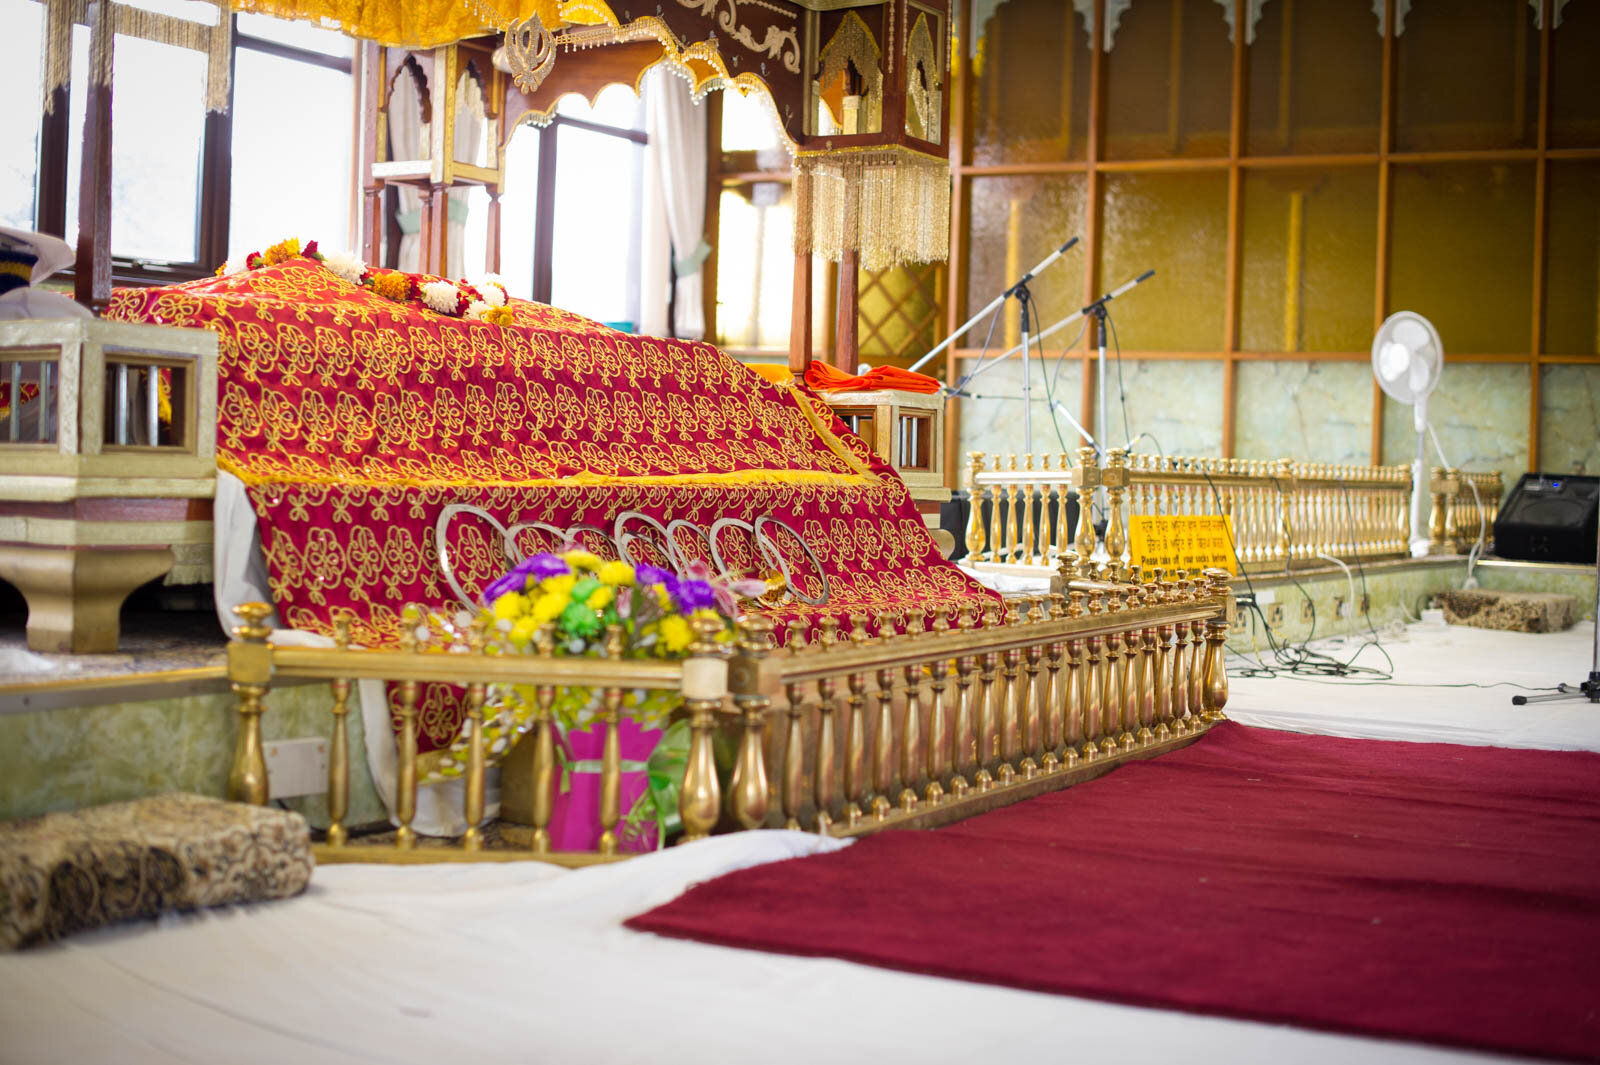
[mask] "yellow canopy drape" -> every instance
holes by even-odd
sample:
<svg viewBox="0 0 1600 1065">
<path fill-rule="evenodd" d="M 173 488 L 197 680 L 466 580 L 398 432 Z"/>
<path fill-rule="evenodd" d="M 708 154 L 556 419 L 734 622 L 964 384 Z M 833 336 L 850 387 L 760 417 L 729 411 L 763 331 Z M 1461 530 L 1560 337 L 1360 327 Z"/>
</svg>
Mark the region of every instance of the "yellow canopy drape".
<svg viewBox="0 0 1600 1065">
<path fill-rule="evenodd" d="M 373 40 L 381 44 L 413 48 L 434 47 L 505 28 L 509 23 L 537 14 L 547 27 L 553 29 L 562 25 L 560 0 L 225 0 L 235 10 L 284 18 L 309 20 L 341 30 L 352 37 Z"/>
</svg>

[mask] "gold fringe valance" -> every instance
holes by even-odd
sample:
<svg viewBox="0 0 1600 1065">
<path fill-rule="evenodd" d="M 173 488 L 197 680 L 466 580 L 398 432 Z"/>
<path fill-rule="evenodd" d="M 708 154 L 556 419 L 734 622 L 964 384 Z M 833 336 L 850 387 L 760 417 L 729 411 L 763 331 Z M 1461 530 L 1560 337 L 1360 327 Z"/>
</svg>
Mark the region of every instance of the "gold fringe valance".
<svg viewBox="0 0 1600 1065">
<path fill-rule="evenodd" d="M 209 25 L 107 0 L 104 10 L 97 4 L 92 24 L 87 0 L 45 0 L 46 10 L 42 87 L 45 113 L 53 112 L 55 91 L 71 83 L 72 29 L 77 23 L 90 27 L 91 35 L 88 79 L 94 85 L 111 84 L 115 34 L 207 53 L 208 66 L 205 105 L 207 111 L 224 112 L 228 109 L 231 75 L 231 20 L 225 8 L 219 10 L 216 24 Z"/>
<path fill-rule="evenodd" d="M 911 263 L 943 261 L 949 256 L 950 174 L 948 161 L 897 146 L 797 154 L 794 163 L 794 248 L 797 253 L 813 253 L 838 262 L 846 251 L 859 251 L 861 268 L 876 271 Z"/>
</svg>

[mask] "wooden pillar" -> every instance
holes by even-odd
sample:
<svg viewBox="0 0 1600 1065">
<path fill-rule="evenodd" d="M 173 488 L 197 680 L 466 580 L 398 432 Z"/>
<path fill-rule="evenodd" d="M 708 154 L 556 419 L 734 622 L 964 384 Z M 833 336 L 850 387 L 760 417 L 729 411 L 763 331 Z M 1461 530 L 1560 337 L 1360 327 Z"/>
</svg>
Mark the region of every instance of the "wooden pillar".
<svg viewBox="0 0 1600 1065">
<path fill-rule="evenodd" d="M 812 360 L 813 348 L 812 309 L 812 290 L 813 256 L 808 252 L 800 252 L 795 255 L 789 358 L 789 368 L 796 376 L 802 376 Z"/>
<path fill-rule="evenodd" d="M 104 305 L 109 299 L 111 284 L 111 256 L 112 82 L 115 6 L 108 3 L 95 4 L 91 31 L 89 77 L 85 79 L 86 105 L 81 161 L 79 219 L 75 276 L 75 299 L 92 308 Z"/>
<path fill-rule="evenodd" d="M 362 125 L 358 173 L 363 192 L 361 222 L 361 255 L 365 262 L 376 265 L 380 263 L 384 217 L 383 185 L 373 177 L 373 167 L 380 160 L 379 126 L 383 112 L 386 81 L 385 74 L 387 51 L 371 41 L 361 47 L 361 103 Z"/>
<path fill-rule="evenodd" d="M 420 198 L 419 223 L 419 244 L 416 271 L 425 274 L 431 272 L 430 266 L 435 237 L 433 232 L 435 221 L 433 203 L 435 192 L 432 186 L 418 186 L 418 193 Z"/>
<path fill-rule="evenodd" d="M 838 271 L 838 294 L 836 336 L 836 345 L 831 354 L 831 362 L 838 368 L 852 374 L 856 372 L 859 354 L 858 321 L 859 291 L 859 250 L 845 250 L 842 255 Z"/>
<path fill-rule="evenodd" d="M 501 195 L 498 187 L 488 187 L 489 201 L 486 220 L 485 272 L 499 274 L 501 267 L 501 249 L 502 237 L 501 233 L 502 215 Z"/>
</svg>

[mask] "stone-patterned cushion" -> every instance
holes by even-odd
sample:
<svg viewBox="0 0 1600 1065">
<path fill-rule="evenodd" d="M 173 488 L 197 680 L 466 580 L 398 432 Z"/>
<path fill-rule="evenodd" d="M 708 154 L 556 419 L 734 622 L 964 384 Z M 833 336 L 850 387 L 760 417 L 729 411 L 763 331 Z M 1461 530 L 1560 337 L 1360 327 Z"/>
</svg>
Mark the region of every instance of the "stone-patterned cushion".
<svg viewBox="0 0 1600 1065">
<path fill-rule="evenodd" d="M 152 917 L 166 911 L 287 897 L 300 893 L 307 885 L 314 865 L 307 824 L 300 814 L 183 794 L 175 794 L 64 813 L 55 813 L 0 823 L 0 951 L 35 945 L 79 931 L 133 918 Z"/>
<path fill-rule="evenodd" d="M 1486 589 L 1446 591 L 1438 595 L 1448 623 L 1498 630 L 1537 633 L 1562 631 L 1574 625 L 1577 616 L 1576 601 L 1573 596 L 1547 593 L 1516 592 Z"/>
</svg>

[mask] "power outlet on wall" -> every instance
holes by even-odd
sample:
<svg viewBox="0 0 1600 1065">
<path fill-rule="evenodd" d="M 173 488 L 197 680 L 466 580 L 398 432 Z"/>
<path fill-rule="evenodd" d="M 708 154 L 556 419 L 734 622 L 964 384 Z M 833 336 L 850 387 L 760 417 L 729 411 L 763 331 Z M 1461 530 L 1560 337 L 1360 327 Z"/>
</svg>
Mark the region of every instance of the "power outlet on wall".
<svg viewBox="0 0 1600 1065">
<path fill-rule="evenodd" d="M 263 744 L 268 774 L 269 793 L 273 799 L 324 793 L 328 785 L 329 742 L 326 738 L 314 737 L 302 739 L 274 740 Z"/>
<path fill-rule="evenodd" d="M 1274 602 L 1268 605 L 1267 610 L 1267 617 L 1269 625 L 1276 626 L 1281 626 L 1284 622 L 1284 615 L 1283 604 Z"/>
<path fill-rule="evenodd" d="M 1343 596 L 1336 596 L 1333 601 L 1334 609 L 1334 616 L 1337 618 L 1345 618 L 1349 616 L 1350 609 L 1348 601 Z"/>
<path fill-rule="evenodd" d="M 1309 598 L 1302 598 L 1301 602 L 1300 621 L 1307 623 L 1312 621 L 1314 617 L 1314 602 Z"/>
<path fill-rule="evenodd" d="M 1370 598 L 1368 594 L 1364 593 L 1359 598 L 1359 611 L 1360 615 L 1365 616 L 1370 613 Z"/>
</svg>

